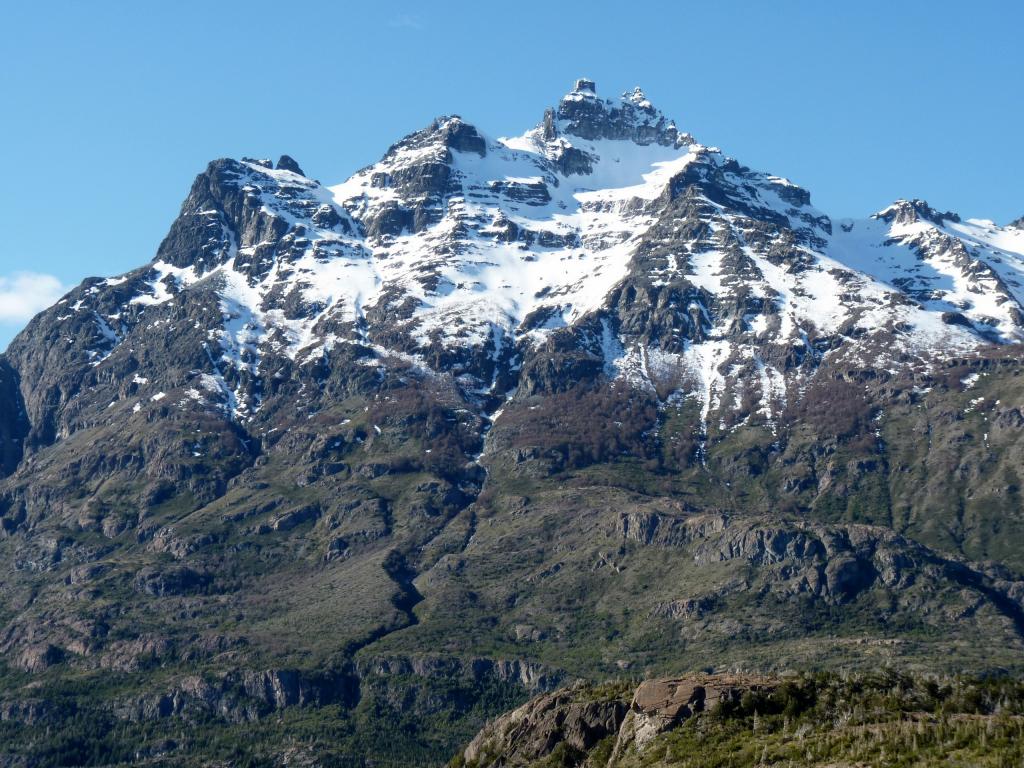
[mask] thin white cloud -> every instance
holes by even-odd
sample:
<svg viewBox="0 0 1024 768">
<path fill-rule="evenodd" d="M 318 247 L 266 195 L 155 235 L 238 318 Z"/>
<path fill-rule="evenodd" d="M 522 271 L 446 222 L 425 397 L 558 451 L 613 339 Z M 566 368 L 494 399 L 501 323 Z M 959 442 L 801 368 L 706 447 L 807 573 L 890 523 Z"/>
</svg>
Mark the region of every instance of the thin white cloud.
<svg viewBox="0 0 1024 768">
<path fill-rule="evenodd" d="M 55 303 L 66 291 L 60 280 L 52 275 L 23 271 L 6 276 L 0 274 L 0 322 L 26 322 L 39 312 Z"/>
<path fill-rule="evenodd" d="M 418 17 L 408 14 L 401 14 L 392 18 L 388 23 L 393 28 L 413 29 L 417 30 L 422 28 L 422 23 Z"/>
</svg>

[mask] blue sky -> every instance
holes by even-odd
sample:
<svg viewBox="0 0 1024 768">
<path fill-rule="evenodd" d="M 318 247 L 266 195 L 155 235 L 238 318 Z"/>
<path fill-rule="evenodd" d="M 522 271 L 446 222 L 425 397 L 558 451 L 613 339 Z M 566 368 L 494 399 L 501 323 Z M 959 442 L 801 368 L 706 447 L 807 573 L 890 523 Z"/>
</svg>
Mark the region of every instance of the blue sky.
<svg viewBox="0 0 1024 768">
<path fill-rule="evenodd" d="M 0 38 L 0 131 L 5 183 L 0 186 L 0 349 L 34 310 L 86 276 L 116 274 L 149 261 L 196 174 L 214 157 L 294 155 L 309 175 L 334 184 L 379 157 L 391 143 L 440 114 L 458 113 L 491 135 L 516 134 L 536 123 L 578 76 L 592 77 L 606 96 L 641 84 L 653 102 L 704 143 L 715 145 L 751 166 L 783 175 L 808 188 L 816 205 L 834 216 L 864 216 L 900 197 L 924 197 L 937 207 L 1004 222 L 1024 214 L 1024 98 L 1024 4 L 1017 2 L 754 2 L 587 2 L 445 3 L 243 2 L 10 2 L 5 3 Z"/>
</svg>

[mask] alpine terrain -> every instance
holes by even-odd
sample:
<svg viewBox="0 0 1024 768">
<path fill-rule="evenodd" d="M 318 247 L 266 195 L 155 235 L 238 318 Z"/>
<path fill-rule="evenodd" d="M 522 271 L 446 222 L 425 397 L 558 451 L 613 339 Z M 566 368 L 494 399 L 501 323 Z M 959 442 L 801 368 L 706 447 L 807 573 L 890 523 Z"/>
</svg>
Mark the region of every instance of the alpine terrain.
<svg viewBox="0 0 1024 768">
<path fill-rule="evenodd" d="M 683 131 L 637 88 L 609 101 L 583 78 L 525 134 L 499 139 L 452 115 L 396 142 L 379 161 L 336 185 L 313 180 L 295 160 L 217 159 L 200 172 L 153 259 L 119 278 L 90 278 L 32 321 L 0 358 L 0 765 L 341 765 L 440 764 L 465 746 L 487 718 L 570 681 L 844 668 L 989 675 L 1024 670 L 1024 220 L 1003 226 L 902 199 L 864 220 L 835 219 L 812 206 L 810 193 L 784 178 L 751 169 Z M 630 697 L 606 695 L 624 717 Z"/>
</svg>

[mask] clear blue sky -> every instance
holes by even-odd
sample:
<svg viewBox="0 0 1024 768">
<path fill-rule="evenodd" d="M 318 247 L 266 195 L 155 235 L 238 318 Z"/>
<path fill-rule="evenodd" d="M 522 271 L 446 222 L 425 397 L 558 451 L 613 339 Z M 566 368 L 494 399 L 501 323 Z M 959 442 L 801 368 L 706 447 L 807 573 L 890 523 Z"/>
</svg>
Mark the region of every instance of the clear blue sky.
<svg viewBox="0 0 1024 768">
<path fill-rule="evenodd" d="M 901 197 L 919 196 L 942 208 L 1003 222 L 1024 214 L 1024 4 L 1017 2 L 760 2 L 445 2 L 295 2 L 7 2 L 0 31 L 0 132 L 5 182 L 0 188 L 0 349 L 20 324 L 26 297 L 41 284 L 17 272 L 51 275 L 67 287 L 88 275 L 117 273 L 149 261 L 198 171 L 217 156 L 295 156 L 309 175 L 333 183 L 377 159 L 391 143 L 439 114 L 458 113 L 492 135 L 519 133 L 535 123 L 579 75 L 590 76 L 607 96 L 637 84 L 685 130 L 754 167 L 781 174 L 808 188 L 816 205 L 835 216 L 866 215 Z"/>
</svg>

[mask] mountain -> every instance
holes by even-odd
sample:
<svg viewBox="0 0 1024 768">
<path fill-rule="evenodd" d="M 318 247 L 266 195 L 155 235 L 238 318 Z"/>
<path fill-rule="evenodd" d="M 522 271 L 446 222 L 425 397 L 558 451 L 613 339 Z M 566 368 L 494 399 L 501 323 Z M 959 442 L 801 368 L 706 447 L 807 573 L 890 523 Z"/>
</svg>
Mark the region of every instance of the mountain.
<svg viewBox="0 0 1024 768">
<path fill-rule="evenodd" d="M 458 117 L 443 117 L 392 146 L 381 160 L 334 187 L 310 179 L 295 160 L 216 159 L 199 175 L 152 262 L 117 278 L 90 278 L 32 321 L 0 358 L 0 648 L 10 744 L 28 744 L 56 722 L 87 723 L 74 749 L 88 750 L 95 722 L 155 745 L 181 717 L 223 729 L 256 718 L 270 754 L 278 736 L 265 714 L 340 707 L 348 727 L 333 746 L 415 762 L 448 753 L 499 705 L 562 680 L 746 665 L 762 669 L 890 663 L 978 673 L 1019 669 L 1024 640 L 1024 515 L 1021 511 L 1024 229 L 940 213 L 921 200 L 900 201 L 865 220 L 835 220 L 812 206 L 809 192 L 778 176 L 752 170 L 677 128 L 638 88 L 607 101 L 583 78 L 523 136 L 494 139 Z M 413 711 L 420 723 L 366 746 L 383 721 L 408 723 Z"/>
</svg>

